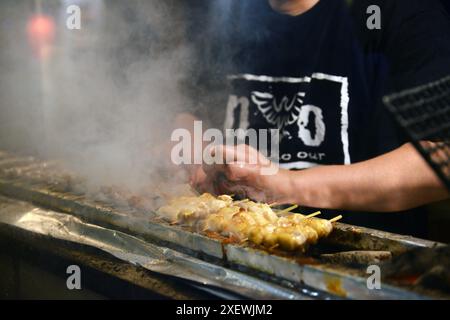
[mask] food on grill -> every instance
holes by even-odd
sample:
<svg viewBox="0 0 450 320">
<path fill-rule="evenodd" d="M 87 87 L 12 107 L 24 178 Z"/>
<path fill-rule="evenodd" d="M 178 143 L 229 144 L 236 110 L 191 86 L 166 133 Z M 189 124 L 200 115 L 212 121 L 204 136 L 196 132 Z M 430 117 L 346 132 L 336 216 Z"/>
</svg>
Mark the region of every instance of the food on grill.
<svg viewBox="0 0 450 320">
<path fill-rule="evenodd" d="M 234 201 L 231 196 L 224 195 L 216 197 L 206 193 L 197 197 L 181 197 L 173 199 L 166 205 L 162 207 L 157 211 L 163 219 L 172 223 L 194 227 L 198 230 L 212 232 L 241 241 L 249 241 L 257 245 L 263 245 L 268 248 L 279 247 L 287 251 L 302 250 L 309 244 L 314 244 L 321 238 L 328 236 L 333 228 L 333 222 L 339 220 L 341 216 L 329 221 L 323 219 L 313 218 L 320 212 L 307 216 L 296 214 L 284 215 L 297 206 L 276 212 L 269 205 L 246 200 Z"/>
<path fill-rule="evenodd" d="M 331 232 L 333 228 L 332 222 L 331 222 L 327 220 L 315 218 L 309 218 L 305 219 L 305 216 L 298 214 L 294 214 L 284 218 L 285 219 L 289 221 L 289 223 L 294 224 L 292 225 L 299 224 L 299 223 L 305 226 L 309 227 L 317 232 L 319 238 L 320 237 L 324 237 L 328 236 Z"/>
<path fill-rule="evenodd" d="M 213 213 L 217 212 L 221 209 L 226 207 L 232 204 L 233 200 L 230 196 L 224 195 L 216 198 L 210 194 L 206 193 L 198 197 L 183 197 L 175 198 L 169 201 L 168 205 L 162 207 L 157 211 L 162 217 L 172 223 L 189 224 L 195 223 Z"/>
<path fill-rule="evenodd" d="M 260 221 L 260 219 L 264 219 L 267 221 L 272 222 L 276 222 L 278 218 L 278 216 L 272 209 L 268 204 L 260 203 L 256 203 L 252 201 L 244 200 L 242 201 L 238 201 L 234 204 L 236 204 L 241 208 L 253 215 L 253 216 L 256 220 Z"/>
</svg>

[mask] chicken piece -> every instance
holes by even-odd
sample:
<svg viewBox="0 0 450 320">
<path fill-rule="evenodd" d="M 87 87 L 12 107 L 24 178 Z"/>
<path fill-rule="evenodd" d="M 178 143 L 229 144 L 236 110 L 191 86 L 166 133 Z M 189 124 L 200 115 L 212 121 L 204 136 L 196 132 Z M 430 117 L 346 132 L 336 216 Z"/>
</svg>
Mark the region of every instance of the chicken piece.
<svg viewBox="0 0 450 320">
<path fill-rule="evenodd" d="M 278 233 L 275 232 L 275 227 L 274 230 L 271 232 L 267 232 L 264 236 L 263 243 L 266 247 L 270 248 L 276 246 L 278 243 Z"/>
<path fill-rule="evenodd" d="M 293 225 L 293 226 L 278 228 L 280 246 L 285 247 L 292 247 L 299 248 L 303 247 L 308 244 L 315 244 L 319 238 L 317 232 L 313 229 L 307 226 Z M 285 242 L 284 245 L 280 242 Z"/>
<path fill-rule="evenodd" d="M 229 207 L 220 210 L 217 214 L 214 214 L 205 219 L 204 224 L 206 230 L 218 232 L 225 236 L 232 236 L 242 240 L 248 238 L 251 230 L 255 226 L 257 226 L 257 222 L 250 213 L 242 210 L 242 208 L 236 207 Z"/>
<path fill-rule="evenodd" d="M 278 218 L 269 206 L 260 205 L 250 201 L 242 202 L 238 204 L 242 209 L 238 214 L 234 215 L 229 228 L 233 230 L 235 235 L 242 239 L 248 238 L 252 242 L 258 244 L 264 243 L 268 246 L 272 246 L 276 244 L 276 238 L 272 234 L 276 226 L 275 222 Z"/>
<path fill-rule="evenodd" d="M 243 211 L 245 212 L 247 216 L 251 217 L 252 221 L 254 221 L 254 225 L 255 224 L 260 226 L 272 223 L 259 213 L 254 212 L 250 211 Z"/>
<path fill-rule="evenodd" d="M 205 193 L 198 197 L 181 197 L 170 200 L 168 204 L 158 209 L 157 213 L 167 220 L 174 223 L 179 223 L 192 224 L 201 219 L 203 219 L 212 213 L 218 212 L 221 209 L 231 205 L 233 201 L 230 196 L 223 196 L 215 197 L 207 193 Z"/>
<path fill-rule="evenodd" d="M 254 226 L 250 228 L 249 229 L 248 237 L 249 241 L 257 245 L 261 245 L 265 242 L 269 244 L 270 240 L 265 240 L 265 239 L 270 237 L 270 234 L 272 234 L 276 226 L 267 224 L 266 225 L 260 226 Z"/>
<path fill-rule="evenodd" d="M 280 217 L 277 222 L 277 225 L 281 227 L 287 227 L 292 226 L 298 224 L 298 222 L 297 221 L 293 219 L 288 217 Z"/>
<path fill-rule="evenodd" d="M 211 231 L 221 233 L 226 229 L 227 225 L 231 222 L 234 215 L 238 214 L 241 209 L 238 207 L 233 206 L 231 207 L 226 207 L 221 209 L 217 212 L 208 216 L 201 222 L 202 228 L 205 231 Z"/>
<path fill-rule="evenodd" d="M 255 215 L 259 215 L 258 219 L 262 225 L 265 221 L 261 220 L 263 219 L 269 222 L 273 223 L 277 221 L 278 217 L 276 214 L 269 205 L 261 203 L 256 203 L 252 201 L 242 201 L 237 204 L 237 205 L 249 212 L 251 212 Z"/>
<path fill-rule="evenodd" d="M 308 243 L 314 244 L 319 240 L 319 235 L 317 231 L 306 223 L 305 222 L 311 218 L 305 219 L 303 215 L 298 214 L 294 214 L 288 217 L 283 217 L 279 218 L 278 223 L 279 227 L 284 227 L 288 230 L 295 232 L 304 234 L 306 238 Z"/>
<path fill-rule="evenodd" d="M 249 234 L 249 240 L 258 245 L 264 244 L 263 245 L 269 248 L 279 245 L 281 249 L 292 251 L 303 248 L 308 243 L 314 243 L 317 239 L 317 233 L 312 229 L 308 227 L 304 228 L 305 227 L 293 226 L 277 227 L 274 225 L 268 225 L 252 228 Z"/>
<path fill-rule="evenodd" d="M 212 213 L 209 217 L 202 222 L 202 228 L 201 226 L 202 231 L 210 231 L 220 233 L 223 229 L 225 225 L 225 219 L 223 215 L 213 214 Z"/>
<path fill-rule="evenodd" d="M 276 226 L 271 224 L 268 224 L 261 227 L 260 230 L 262 237 L 262 244 L 266 246 L 267 247 L 272 247 L 276 245 L 278 241 L 278 237 L 276 233 L 275 234 Z"/>
<path fill-rule="evenodd" d="M 291 221 L 295 224 L 307 226 L 315 230 L 320 238 L 328 236 L 332 231 L 333 230 L 333 226 L 331 222 L 327 220 L 318 218 L 305 218 L 305 216 L 300 214 L 293 214 L 284 218 L 283 218 Z"/>
<path fill-rule="evenodd" d="M 236 238 L 242 240 L 248 240 L 257 245 L 263 245 L 269 248 L 278 246 L 282 249 L 290 251 L 302 250 L 309 244 L 315 244 L 319 238 L 328 236 L 333 228 L 331 221 L 306 216 L 299 214 L 292 214 L 288 216 L 279 217 L 267 204 L 256 203 L 248 200 L 234 201 L 231 197 L 226 195 L 215 197 L 206 193 L 198 197 L 181 197 L 170 201 L 167 205 L 160 208 L 157 212 L 167 220 L 173 222 L 196 227 L 203 231 L 210 231 L 218 233 L 223 236 Z"/>
<path fill-rule="evenodd" d="M 234 218 L 238 218 L 238 217 L 244 220 L 248 225 L 253 226 L 260 225 L 260 223 L 261 221 L 257 219 L 259 217 L 255 216 L 252 212 L 242 211 L 242 209 L 241 209 L 238 214 L 234 215 L 233 219 Z"/>
<path fill-rule="evenodd" d="M 249 241 L 257 245 L 261 245 L 264 239 L 264 234 L 265 233 L 261 232 L 261 227 L 259 226 L 255 226 L 250 228 L 249 229 L 249 233 L 248 237 Z"/>
<path fill-rule="evenodd" d="M 311 218 L 309 219 L 305 219 L 300 223 L 303 225 L 308 226 L 315 230 L 320 238 L 326 237 L 332 232 L 333 228 L 333 226 L 331 222 L 327 220 L 315 218 Z"/>
<path fill-rule="evenodd" d="M 279 231 L 278 234 L 278 243 L 281 249 L 283 249 L 289 251 L 293 251 L 304 248 L 307 242 L 307 238 L 306 237 L 303 233 L 295 231 L 290 233 L 287 229 L 283 231 Z"/>
<path fill-rule="evenodd" d="M 243 217 L 234 217 L 230 222 L 226 224 L 222 232 L 223 236 L 232 236 L 241 240 L 248 238 L 249 228 L 252 226 L 247 223 Z"/>
<path fill-rule="evenodd" d="M 281 217 L 280 216 L 279 223 L 284 223 L 288 225 L 297 224 L 301 223 L 305 218 L 305 216 L 301 214 L 295 213 L 296 214 L 291 214 L 287 216 Z"/>
</svg>

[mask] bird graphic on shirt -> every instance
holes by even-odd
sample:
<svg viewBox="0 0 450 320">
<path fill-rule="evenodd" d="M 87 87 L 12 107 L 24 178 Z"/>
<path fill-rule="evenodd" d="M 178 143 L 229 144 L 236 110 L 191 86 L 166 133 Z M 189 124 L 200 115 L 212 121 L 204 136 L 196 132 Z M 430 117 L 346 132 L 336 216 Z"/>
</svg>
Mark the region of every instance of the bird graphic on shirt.
<svg viewBox="0 0 450 320">
<path fill-rule="evenodd" d="M 304 92 L 299 92 L 291 98 L 284 96 L 278 100 L 272 93 L 253 91 L 251 94 L 251 99 L 268 123 L 279 129 L 283 137 L 291 138 L 291 134 L 284 128 L 297 122 L 303 102 Z"/>
</svg>

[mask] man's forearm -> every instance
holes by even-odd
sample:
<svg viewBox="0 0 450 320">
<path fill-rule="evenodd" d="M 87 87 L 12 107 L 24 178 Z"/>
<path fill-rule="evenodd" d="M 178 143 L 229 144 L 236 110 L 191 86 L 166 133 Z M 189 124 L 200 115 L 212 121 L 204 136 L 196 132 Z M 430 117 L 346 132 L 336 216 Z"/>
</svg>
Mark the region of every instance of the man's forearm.
<svg viewBox="0 0 450 320">
<path fill-rule="evenodd" d="M 300 204 L 304 206 L 333 209 L 379 211 L 387 212 L 404 210 L 449 197 L 448 193 L 437 177 L 417 152 L 412 145 L 407 144 L 392 152 L 371 160 L 347 166 L 324 166 L 289 174 L 289 184 L 290 193 L 286 202 Z"/>
</svg>

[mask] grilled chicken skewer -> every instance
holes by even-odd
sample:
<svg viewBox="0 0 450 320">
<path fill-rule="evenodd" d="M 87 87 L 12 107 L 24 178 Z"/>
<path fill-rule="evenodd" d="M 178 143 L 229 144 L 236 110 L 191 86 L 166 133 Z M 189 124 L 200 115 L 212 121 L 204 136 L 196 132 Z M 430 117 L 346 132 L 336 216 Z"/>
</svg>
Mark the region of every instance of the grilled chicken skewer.
<svg viewBox="0 0 450 320">
<path fill-rule="evenodd" d="M 337 221 L 340 217 L 335 218 L 331 221 L 315 218 L 320 212 L 307 216 L 295 214 L 284 215 L 289 211 L 295 208 L 294 206 L 285 210 L 282 216 L 277 215 L 269 205 L 246 200 L 235 201 L 229 196 L 223 196 L 215 197 L 209 194 L 204 194 L 198 197 L 183 197 L 172 200 L 167 205 L 160 208 L 158 212 L 164 219 L 172 223 L 194 226 L 203 231 L 215 232 L 227 237 L 232 237 L 241 241 L 249 241 L 257 245 L 263 245 L 269 248 L 278 246 L 282 249 L 290 251 L 303 250 L 307 245 L 314 244 L 321 238 L 329 235 L 333 228 L 332 222 Z"/>
<path fill-rule="evenodd" d="M 172 223 L 192 225 L 198 221 L 205 218 L 211 214 L 216 212 L 231 205 L 233 200 L 230 196 L 224 195 L 217 197 L 212 196 L 211 194 L 205 193 L 198 197 L 180 197 L 172 200 L 166 205 L 158 209 L 157 212 L 163 219 Z"/>
<path fill-rule="evenodd" d="M 278 244 L 282 249 L 289 250 L 296 250 L 304 247 L 309 244 L 315 244 L 321 236 L 325 236 L 332 231 L 328 228 L 331 224 L 328 220 L 317 219 L 313 221 L 309 218 L 305 216 L 297 214 L 272 220 L 270 214 L 268 219 L 260 213 L 262 212 L 242 211 L 237 207 L 232 207 L 223 209 L 216 214 L 212 215 L 205 220 L 205 225 L 204 230 L 213 231 L 228 236 L 232 236 L 240 240 L 247 239 L 258 245 L 262 244 L 269 248 Z"/>
<path fill-rule="evenodd" d="M 306 217 L 300 214 L 293 214 L 284 218 L 293 224 L 301 224 L 309 227 L 315 230 L 320 238 L 328 236 L 331 232 L 333 228 L 333 226 L 331 222 L 327 220 L 315 218 L 304 218 Z"/>
</svg>

